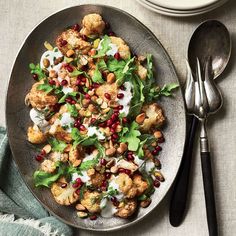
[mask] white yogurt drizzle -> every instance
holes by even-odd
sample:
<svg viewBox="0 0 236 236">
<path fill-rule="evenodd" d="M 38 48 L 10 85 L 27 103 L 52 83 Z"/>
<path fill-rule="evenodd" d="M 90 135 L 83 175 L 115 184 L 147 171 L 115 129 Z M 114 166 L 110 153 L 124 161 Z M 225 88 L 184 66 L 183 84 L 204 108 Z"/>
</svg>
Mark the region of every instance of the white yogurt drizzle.
<svg viewBox="0 0 236 236">
<path fill-rule="evenodd" d="M 110 43 L 109 44 L 110 49 L 106 52 L 107 57 L 108 56 L 113 56 L 118 52 L 118 48 L 116 44 Z M 102 39 L 99 44 L 97 50 L 99 50 L 103 47 L 101 47 L 101 43 L 102 43 L 104 39 Z"/>
<path fill-rule="evenodd" d="M 116 207 L 113 205 L 111 201 L 106 198 L 103 198 L 100 203 L 101 212 L 101 216 L 105 218 L 111 218 L 117 211 Z"/>
<path fill-rule="evenodd" d="M 45 114 L 43 112 L 36 110 L 38 109 L 32 108 L 30 111 L 30 117 L 34 124 L 38 126 L 39 128 L 43 128 L 47 126 L 48 126 L 49 122 L 48 124 L 48 121 L 45 120 Z"/>
<path fill-rule="evenodd" d="M 70 113 L 66 112 L 64 113 L 63 113 L 60 120 L 60 124 L 62 127 L 67 126 L 69 127 L 65 129 L 67 130 L 66 131 L 69 133 L 71 133 L 72 129 L 71 127 L 74 122 L 74 118 L 71 117 Z"/>
</svg>

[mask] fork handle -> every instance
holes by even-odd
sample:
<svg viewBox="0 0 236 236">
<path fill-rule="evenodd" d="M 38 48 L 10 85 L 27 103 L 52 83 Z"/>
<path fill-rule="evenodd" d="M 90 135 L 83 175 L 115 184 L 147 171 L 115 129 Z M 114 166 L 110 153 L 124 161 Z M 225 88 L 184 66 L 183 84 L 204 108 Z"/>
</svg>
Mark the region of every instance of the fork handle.
<svg viewBox="0 0 236 236">
<path fill-rule="evenodd" d="M 216 213 L 215 203 L 214 190 L 212 172 L 211 163 L 210 152 L 201 152 L 201 159 L 202 171 L 204 188 L 205 198 L 206 209 L 208 226 L 209 232 L 209 236 L 217 236 L 218 234 L 217 220 Z"/>
</svg>

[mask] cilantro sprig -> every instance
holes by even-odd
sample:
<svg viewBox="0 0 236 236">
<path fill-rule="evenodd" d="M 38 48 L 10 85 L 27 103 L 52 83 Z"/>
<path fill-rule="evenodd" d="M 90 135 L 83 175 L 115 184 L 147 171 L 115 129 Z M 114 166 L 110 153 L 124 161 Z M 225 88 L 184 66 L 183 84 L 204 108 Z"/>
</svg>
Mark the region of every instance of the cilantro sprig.
<svg viewBox="0 0 236 236">
<path fill-rule="evenodd" d="M 49 138 L 48 141 L 51 146 L 53 151 L 58 152 L 63 152 L 67 145 L 66 143 L 62 141 L 55 138 Z"/>
<path fill-rule="evenodd" d="M 30 63 L 29 66 L 31 74 L 36 74 L 38 76 L 38 80 L 40 80 L 44 78 L 46 78 L 46 76 L 44 72 L 41 68 L 39 64 Z"/>
</svg>

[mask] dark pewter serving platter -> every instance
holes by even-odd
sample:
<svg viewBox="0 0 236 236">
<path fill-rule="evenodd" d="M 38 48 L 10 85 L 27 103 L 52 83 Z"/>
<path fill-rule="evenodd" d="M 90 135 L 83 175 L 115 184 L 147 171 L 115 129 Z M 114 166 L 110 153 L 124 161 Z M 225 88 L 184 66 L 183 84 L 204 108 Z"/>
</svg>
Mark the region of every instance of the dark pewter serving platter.
<svg viewBox="0 0 236 236">
<path fill-rule="evenodd" d="M 28 67 L 29 63 L 34 62 L 39 62 L 40 57 L 45 49 L 43 45 L 44 41 L 54 42 L 55 38 L 66 27 L 81 21 L 84 15 L 95 12 L 101 14 L 104 19 L 109 22 L 116 34 L 124 39 L 130 46 L 132 51 L 136 54 L 141 54 L 152 53 L 155 59 L 154 63 L 158 84 L 162 85 L 166 83 L 175 82 L 179 82 L 173 65 L 167 53 L 161 44 L 153 34 L 140 22 L 132 16 L 121 10 L 111 7 L 100 5 L 81 5 L 68 8 L 60 11 L 50 16 L 37 25 L 25 40 L 18 54 L 12 69 L 7 93 L 6 110 L 6 116 L 8 135 L 10 144 L 14 159 L 25 182 L 34 195 L 47 210 L 64 222 L 74 227 L 97 231 L 104 231 L 115 230 L 132 225 L 140 220 L 149 213 L 154 210 L 167 193 L 171 186 L 176 176 L 180 165 L 184 144 L 186 123 L 183 97 L 180 90 L 176 90 L 175 98 L 163 98 L 160 103 L 164 109 L 167 119 L 167 124 L 164 130 L 166 141 L 163 145 L 163 150 L 161 154 L 162 170 L 166 180 L 155 192 L 152 197 L 152 204 L 147 208 L 141 208 L 136 215 L 131 218 L 126 220 L 114 217 L 109 219 L 99 217 L 95 222 L 88 219 L 81 219 L 77 217 L 74 207 L 67 207 L 58 205 L 53 199 L 49 189 L 38 189 L 34 187 L 33 182 L 32 175 L 38 164 L 34 159 L 36 152 L 36 148 L 27 141 L 27 128 L 31 123 L 29 116 L 29 108 L 25 106 L 24 101 L 25 96 L 34 82 L 31 77 Z"/>
</svg>

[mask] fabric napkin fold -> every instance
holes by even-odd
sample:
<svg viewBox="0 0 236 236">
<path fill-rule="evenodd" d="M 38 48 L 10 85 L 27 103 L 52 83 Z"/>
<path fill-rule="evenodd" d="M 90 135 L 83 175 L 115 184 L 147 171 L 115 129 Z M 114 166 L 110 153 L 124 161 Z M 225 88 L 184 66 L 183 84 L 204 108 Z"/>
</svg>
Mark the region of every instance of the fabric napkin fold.
<svg viewBox="0 0 236 236">
<path fill-rule="evenodd" d="M 24 183 L 12 158 L 5 127 L 0 127 L 0 236 L 39 236 L 72 236 L 73 233 L 70 227 L 49 214 L 34 197 L 27 187 Z"/>
</svg>

